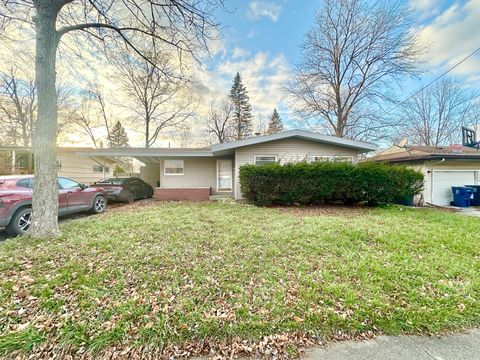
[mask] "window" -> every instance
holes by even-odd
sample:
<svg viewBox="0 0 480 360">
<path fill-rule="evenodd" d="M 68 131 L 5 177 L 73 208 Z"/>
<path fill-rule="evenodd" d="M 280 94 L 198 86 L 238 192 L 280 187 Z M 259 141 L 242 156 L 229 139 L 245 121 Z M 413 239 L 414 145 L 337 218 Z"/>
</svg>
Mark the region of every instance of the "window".
<svg viewBox="0 0 480 360">
<path fill-rule="evenodd" d="M 184 161 L 182 160 L 164 160 L 164 174 L 167 175 L 184 175 Z"/>
<path fill-rule="evenodd" d="M 255 165 L 262 165 L 266 164 L 275 163 L 277 162 L 277 160 L 276 156 L 255 155 L 254 157 L 254 161 Z"/>
<path fill-rule="evenodd" d="M 352 163 L 353 161 L 353 157 L 351 156 L 319 156 L 313 155 L 311 156 L 310 157 L 310 161 L 313 162 L 326 162 L 345 163 Z"/>
<path fill-rule="evenodd" d="M 104 166 L 100 164 L 94 164 L 93 167 L 93 171 L 96 172 L 102 172 L 102 174 L 105 170 L 105 172 L 109 172 L 109 167 Z"/>
<path fill-rule="evenodd" d="M 65 189 L 70 189 L 81 188 L 81 185 L 77 182 L 73 180 L 66 178 L 61 177 L 58 179 L 60 188 Z"/>
<path fill-rule="evenodd" d="M 32 182 L 30 178 L 26 178 L 28 179 L 23 179 L 18 181 L 16 184 L 17 187 L 28 188 L 32 188 L 33 186 Z"/>
</svg>

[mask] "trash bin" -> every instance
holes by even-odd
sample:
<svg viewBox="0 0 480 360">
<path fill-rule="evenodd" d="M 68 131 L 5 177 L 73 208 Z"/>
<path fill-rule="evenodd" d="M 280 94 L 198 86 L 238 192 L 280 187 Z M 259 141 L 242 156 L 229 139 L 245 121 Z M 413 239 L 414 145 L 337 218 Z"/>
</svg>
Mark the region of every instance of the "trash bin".
<svg viewBox="0 0 480 360">
<path fill-rule="evenodd" d="M 480 206 L 480 185 L 465 185 L 466 187 L 474 189 L 473 190 L 473 197 L 472 197 L 470 205 L 473 206 Z"/>
<path fill-rule="evenodd" d="M 469 207 L 470 205 L 473 189 L 468 187 L 452 187 L 453 197 L 453 205 L 454 205 L 458 207 Z"/>
<path fill-rule="evenodd" d="M 400 205 L 409 206 L 414 206 L 414 195 L 409 195 L 403 198 L 400 198 L 396 199 L 395 203 Z"/>
</svg>

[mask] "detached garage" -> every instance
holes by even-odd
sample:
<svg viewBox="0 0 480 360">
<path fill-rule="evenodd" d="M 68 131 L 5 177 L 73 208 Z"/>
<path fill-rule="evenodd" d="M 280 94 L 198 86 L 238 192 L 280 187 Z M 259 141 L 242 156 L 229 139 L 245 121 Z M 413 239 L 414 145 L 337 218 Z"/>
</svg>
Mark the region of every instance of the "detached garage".
<svg viewBox="0 0 480 360">
<path fill-rule="evenodd" d="M 480 152 L 472 148 L 457 145 L 449 147 L 415 146 L 392 146 L 369 160 L 380 162 L 387 162 L 393 164 L 402 164 L 415 169 L 423 173 L 425 178 L 424 191 L 416 200 L 421 204 L 431 204 L 441 206 L 449 205 L 452 200 L 452 186 L 476 185 L 480 185 Z"/>
</svg>

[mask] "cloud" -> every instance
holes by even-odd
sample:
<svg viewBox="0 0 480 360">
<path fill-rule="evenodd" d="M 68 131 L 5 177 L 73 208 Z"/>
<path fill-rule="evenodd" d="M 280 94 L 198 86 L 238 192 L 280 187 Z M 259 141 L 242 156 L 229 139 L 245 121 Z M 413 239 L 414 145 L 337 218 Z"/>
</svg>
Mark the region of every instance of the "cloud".
<svg viewBox="0 0 480 360">
<path fill-rule="evenodd" d="M 242 48 L 236 47 L 235 47 L 232 52 L 232 57 L 233 59 L 237 59 L 245 57 L 249 55 L 250 53 L 249 51 Z"/>
<path fill-rule="evenodd" d="M 263 17 L 268 17 L 274 22 L 278 21 L 282 9 L 281 5 L 266 1 L 251 1 L 249 4 L 249 9 L 247 12 L 247 17 L 252 20 L 257 20 Z"/>
<path fill-rule="evenodd" d="M 470 53 L 479 47 L 480 41 L 480 33 L 478 30 L 478 19 L 480 16 L 480 0 L 470 0 L 462 5 L 456 3 L 452 4 L 432 20 L 429 24 L 424 26 L 419 29 L 420 40 L 427 47 L 428 64 L 436 68 L 440 67 L 445 69 L 454 65 L 460 61 Z M 480 68 L 480 57 L 479 54 L 469 59 L 450 73 L 450 74 L 462 76 L 472 76 L 478 74 L 478 68 Z"/>
</svg>

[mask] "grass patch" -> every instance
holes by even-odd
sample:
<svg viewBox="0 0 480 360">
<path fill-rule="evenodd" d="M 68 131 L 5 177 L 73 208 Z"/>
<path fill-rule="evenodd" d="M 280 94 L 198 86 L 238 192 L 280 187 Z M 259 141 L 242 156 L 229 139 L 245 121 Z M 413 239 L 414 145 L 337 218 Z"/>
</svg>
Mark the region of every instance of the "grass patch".
<svg viewBox="0 0 480 360">
<path fill-rule="evenodd" d="M 0 245 L 0 356 L 19 351 L 30 352 L 39 344 L 50 342 L 59 350 L 99 352 L 111 347 L 147 348 L 164 349 L 169 346 L 204 342 L 225 343 L 236 339 L 256 341 L 268 335 L 291 334 L 328 339 L 341 334 L 353 337 L 368 333 L 400 334 L 405 333 L 435 333 L 476 326 L 480 321 L 480 250 L 478 243 L 480 224 L 476 218 L 436 210 L 389 207 L 372 209 L 318 208 L 260 208 L 236 203 L 168 203 L 142 207 L 116 209 L 107 214 L 73 221 L 62 226 L 63 237 L 52 240 L 11 239 Z M 286 351 L 293 354 L 296 350 L 288 345 Z"/>
</svg>

